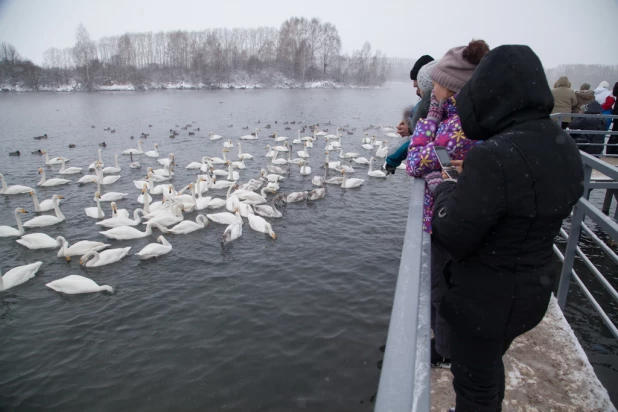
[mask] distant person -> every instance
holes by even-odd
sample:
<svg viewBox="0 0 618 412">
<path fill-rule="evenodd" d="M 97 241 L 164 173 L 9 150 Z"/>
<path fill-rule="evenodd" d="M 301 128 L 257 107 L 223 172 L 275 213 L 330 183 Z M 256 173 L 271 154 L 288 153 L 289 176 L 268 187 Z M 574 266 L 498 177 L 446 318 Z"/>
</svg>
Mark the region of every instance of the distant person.
<svg viewBox="0 0 618 412">
<path fill-rule="evenodd" d="M 421 104 L 420 100 L 413 108 L 409 108 L 404 109 L 403 119 L 397 127 L 397 132 L 400 136 L 405 137 L 410 136 L 420 115 L 422 117 L 427 116 L 428 105 Z M 394 174 L 396 169 L 407 157 L 407 151 L 409 143 L 407 139 L 396 151 L 387 157 L 382 167 L 387 174 Z M 428 55 L 422 55 L 415 63 L 410 73 L 410 77 L 416 90 L 417 96 L 421 96 L 418 86 L 418 75 L 421 68 L 435 59 Z"/>
<path fill-rule="evenodd" d="M 618 154 L 618 146 L 610 147 L 608 146 L 606 149 L 606 154 L 614 154 L 614 155 Z M 618 135 L 613 135 L 609 137 L 608 144 L 618 144 Z M 613 119 L 613 123 L 612 132 L 618 132 L 618 119 Z M 616 82 L 613 89 L 613 96 L 618 99 L 618 82 Z M 615 102 L 612 111 L 612 115 L 618 115 L 618 102 Z"/>
<path fill-rule="evenodd" d="M 440 306 L 440 312 L 448 323 L 457 412 L 472 411 L 500 411 L 505 389 L 504 368 L 502 358 L 515 338 L 535 327 L 544 317 L 556 278 L 555 258 L 551 248 L 564 220 L 568 217 L 574 205 L 583 193 L 583 164 L 575 142 L 550 119 L 554 101 L 540 60 L 528 46 L 509 45 L 496 48 L 484 58 L 470 80 L 462 89 L 457 98 L 462 130 L 467 137 L 482 142 L 470 150 L 463 162 L 463 170 L 457 182 L 447 181 L 440 184 L 435 191 L 432 238 L 451 255 L 443 272 L 449 287 Z"/>
<path fill-rule="evenodd" d="M 431 223 L 433 207 L 433 190 L 441 181 L 441 167 L 434 151 L 434 146 L 442 146 L 446 148 L 452 159 L 461 160 L 477 142 L 468 140 L 462 130 L 458 112 L 459 106 L 457 94 L 473 74 L 476 67 L 490 48 L 483 40 L 473 40 L 466 46 L 457 47 L 450 50 L 427 71 L 433 83 L 433 90 L 430 94 L 430 105 L 427 117 L 418 120 L 409 145 L 407 164 L 408 175 L 425 178 L 424 211 L 423 225 L 426 232 L 432 234 Z M 445 249 L 432 240 L 431 245 L 431 275 L 432 327 L 434 334 L 431 347 L 431 362 L 433 366 L 447 366 L 450 362 L 450 353 L 447 324 L 438 313 L 437 309 L 447 289 L 442 271 L 449 258 Z"/>
<path fill-rule="evenodd" d="M 581 109 L 582 105 L 587 105 L 595 99 L 594 91 L 590 90 L 590 83 L 584 83 L 580 86 L 580 90 L 576 91 L 575 90 L 575 94 L 577 99 L 577 106 L 578 112 L 583 113 Z"/>
<path fill-rule="evenodd" d="M 571 88 L 571 84 L 567 76 L 561 76 L 556 82 L 551 92 L 554 98 L 554 107 L 552 113 L 572 113 L 576 110 L 578 110 L 578 101 L 574 91 Z M 564 116 L 561 120 L 561 125 L 562 129 L 566 129 L 571 120 L 571 117 Z"/>
<path fill-rule="evenodd" d="M 594 92 L 595 94 L 595 99 L 601 106 L 602 110 L 602 114 L 610 115 L 612 112 L 612 107 L 615 103 L 616 99 L 608 89 L 610 84 L 606 81 L 602 81 Z M 604 130 L 609 130 L 611 123 L 611 119 L 606 119 L 606 129 Z"/>
<path fill-rule="evenodd" d="M 600 118 L 574 118 L 570 124 L 568 129 L 575 130 L 579 130 L 604 131 L 606 126 L 605 119 L 598 117 Z M 571 134 L 571 137 L 578 143 L 594 143 L 603 144 L 605 139 L 605 135 L 589 134 Z M 601 114 L 602 109 L 600 104 L 596 100 L 592 100 L 589 104 L 583 106 L 582 109 L 585 114 Z M 603 150 L 604 146 L 579 146 L 579 149 L 591 155 L 600 155 Z"/>
</svg>

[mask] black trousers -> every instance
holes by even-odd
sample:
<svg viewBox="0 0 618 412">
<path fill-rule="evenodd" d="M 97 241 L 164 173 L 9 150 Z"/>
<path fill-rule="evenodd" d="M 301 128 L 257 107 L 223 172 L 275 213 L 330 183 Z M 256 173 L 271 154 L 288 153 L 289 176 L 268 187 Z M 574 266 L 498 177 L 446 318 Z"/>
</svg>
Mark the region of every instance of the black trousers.
<svg viewBox="0 0 618 412">
<path fill-rule="evenodd" d="M 618 154 L 618 146 L 612 146 L 614 147 L 607 146 L 606 149 L 606 154 Z M 609 137 L 608 144 L 618 144 L 618 135 L 613 135 Z M 618 132 L 618 119 L 614 119 L 612 130 L 612 131 L 617 132 Z"/>
<path fill-rule="evenodd" d="M 439 243 L 435 242 L 432 237 L 431 246 L 431 327 L 434 334 L 436 351 L 444 358 L 450 358 L 450 339 L 448 338 L 449 330 L 447 322 L 439 312 L 439 308 L 442 300 L 448 288 L 446 282 L 443 271 L 446 264 L 450 258 L 448 253 Z"/>
</svg>

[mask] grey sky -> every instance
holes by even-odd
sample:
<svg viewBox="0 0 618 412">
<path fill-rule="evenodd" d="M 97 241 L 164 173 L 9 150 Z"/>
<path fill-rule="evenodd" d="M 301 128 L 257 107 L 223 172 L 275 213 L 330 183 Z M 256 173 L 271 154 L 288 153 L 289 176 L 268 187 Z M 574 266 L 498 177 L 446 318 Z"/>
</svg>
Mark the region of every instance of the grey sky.
<svg viewBox="0 0 618 412">
<path fill-rule="evenodd" d="M 266 26 L 279 27 L 284 20 L 292 16 L 316 17 L 336 24 L 346 52 L 361 47 L 366 39 L 389 56 L 415 58 L 427 52 L 437 58 L 451 47 L 466 44 L 471 38 L 483 38 L 493 47 L 508 43 L 528 44 L 537 52 L 547 67 L 571 63 L 618 64 L 618 37 L 616 33 L 617 0 L 518 0 L 514 1 L 492 0 L 355 0 L 313 0 L 309 1 L 265 0 L 190 1 L 182 0 L 0 0 L 0 40 L 14 44 L 22 55 L 38 63 L 42 62 L 43 52 L 50 47 L 65 48 L 73 45 L 76 25 L 82 22 L 95 40 L 104 36 L 143 31 L 196 30 L 219 27 L 253 27 Z"/>
</svg>

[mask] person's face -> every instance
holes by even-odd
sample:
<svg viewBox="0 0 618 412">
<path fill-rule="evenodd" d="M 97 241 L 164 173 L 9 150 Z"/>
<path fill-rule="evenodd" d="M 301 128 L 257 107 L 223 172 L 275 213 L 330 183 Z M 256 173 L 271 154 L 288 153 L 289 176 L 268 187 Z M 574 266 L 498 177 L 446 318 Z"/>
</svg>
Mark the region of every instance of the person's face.
<svg viewBox="0 0 618 412">
<path fill-rule="evenodd" d="M 418 85 L 417 80 L 413 80 L 413 86 L 416 88 L 418 88 Z"/>
<path fill-rule="evenodd" d="M 436 82 L 434 80 L 433 84 L 434 88 L 434 94 L 439 101 L 442 100 L 446 99 L 454 95 L 455 93 L 445 88 Z"/>
<path fill-rule="evenodd" d="M 416 94 L 418 97 L 422 97 L 422 90 L 421 92 L 420 88 L 417 87 L 416 90 Z"/>
</svg>

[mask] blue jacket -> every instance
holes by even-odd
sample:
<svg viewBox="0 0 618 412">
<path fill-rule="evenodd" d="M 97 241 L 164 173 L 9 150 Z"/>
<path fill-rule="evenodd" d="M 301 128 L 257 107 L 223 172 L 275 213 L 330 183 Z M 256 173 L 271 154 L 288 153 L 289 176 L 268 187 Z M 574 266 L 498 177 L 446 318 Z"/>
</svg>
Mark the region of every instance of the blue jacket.
<svg viewBox="0 0 618 412">
<path fill-rule="evenodd" d="M 411 141 L 404 139 L 405 140 L 401 146 L 392 154 L 386 158 L 386 163 L 394 167 L 398 167 L 401 163 L 407 159 L 408 148 Z M 418 107 L 420 100 L 415 106 L 411 113 L 411 117 L 414 117 L 414 113 Z M 414 130 L 410 130 L 411 134 Z"/>
</svg>

